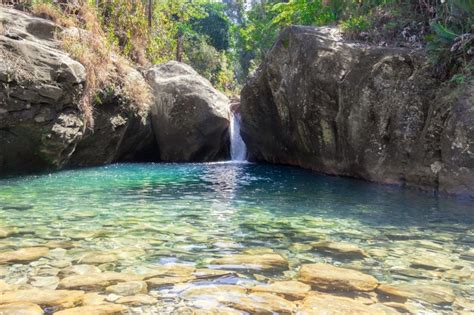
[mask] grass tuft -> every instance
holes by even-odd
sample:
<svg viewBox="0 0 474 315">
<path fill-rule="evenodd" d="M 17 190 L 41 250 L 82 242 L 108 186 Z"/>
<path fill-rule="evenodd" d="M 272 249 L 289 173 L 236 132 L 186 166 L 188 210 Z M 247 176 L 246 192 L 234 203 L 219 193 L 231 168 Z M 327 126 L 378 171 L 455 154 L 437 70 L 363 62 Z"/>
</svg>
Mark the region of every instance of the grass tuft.
<svg viewBox="0 0 474 315">
<path fill-rule="evenodd" d="M 72 27 L 76 24 L 74 18 L 63 13 L 59 8 L 59 7 L 51 3 L 46 2 L 42 3 L 36 2 L 32 8 L 31 13 L 35 16 L 50 20 L 61 26 L 66 27 Z"/>
<path fill-rule="evenodd" d="M 52 4 L 41 3 L 33 7 L 34 15 L 45 17 L 67 28 L 56 35 L 62 48 L 86 68 L 86 81 L 80 106 L 87 128 L 94 129 L 94 107 L 101 103 L 100 95 L 104 95 L 103 91 L 117 95 L 121 101 L 132 109 L 137 115 L 145 116 L 151 103 L 152 95 L 149 87 L 143 78 L 133 67 L 128 58 L 122 55 L 121 51 L 115 42 L 110 40 L 103 27 L 97 10 L 86 1 L 81 1 L 79 5 L 74 8 L 70 6 L 63 10 Z"/>
</svg>

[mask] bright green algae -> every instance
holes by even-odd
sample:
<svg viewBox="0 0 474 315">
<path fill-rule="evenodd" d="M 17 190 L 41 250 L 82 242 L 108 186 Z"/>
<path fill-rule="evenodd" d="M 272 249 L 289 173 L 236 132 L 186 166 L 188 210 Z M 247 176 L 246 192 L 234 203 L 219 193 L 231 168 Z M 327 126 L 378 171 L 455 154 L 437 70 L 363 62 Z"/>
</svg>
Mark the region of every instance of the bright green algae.
<svg viewBox="0 0 474 315">
<path fill-rule="evenodd" d="M 54 240 L 73 241 L 78 247 L 67 250 L 66 256 L 77 257 L 87 252 L 120 253 L 119 260 L 102 266 L 105 270 L 139 272 L 149 264 L 180 263 L 195 263 L 198 267 L 209 266 L 211 259 L 252 249 L 271 248 L 289 261 L 289 270 L 273 269 L 259 274 L 278 279 L 289 279 L 295 277 L 299 266 L 305 263 L 324 262 L 358 270 L 375 276 L 380 282 L 432 284 L 451 287 L 457 300 L 447 305 L 420 302 L 419 308 L 426 311 L 450 313 L 461 303 L 472 303 L 473 281 L 474 208 L 472 200 L 456 200 L 389 186 L 381 186 L 354 180 L 316 175 L 310 172 L 294 168 L 252 164 L 213 163 L 209 164 L 130 164 L 66 171 L 45 175 L 0 179 L 0 206 L 1 228 L 16 229 L 16 234 L 0 240 L 0 250 L 39 245 Z M 310 247 L 310 243 L 323 240 L 351 243 L 367 254 L 363 258 Z M 17 268 L 14 274 L 6 265 L 1 277 L 11 282 L 19 276 Z M 255 270 L 238 270 L 254 282 Z M 227 282 L 237 281 L 228 277 Z"/>
</svg>

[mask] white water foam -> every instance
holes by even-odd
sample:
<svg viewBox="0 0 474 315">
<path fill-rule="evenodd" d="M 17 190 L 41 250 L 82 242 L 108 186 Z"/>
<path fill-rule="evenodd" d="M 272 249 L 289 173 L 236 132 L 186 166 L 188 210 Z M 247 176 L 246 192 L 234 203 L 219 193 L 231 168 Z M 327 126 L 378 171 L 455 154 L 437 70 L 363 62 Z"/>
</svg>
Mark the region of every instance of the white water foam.
<svg viewBox="0 0 474 315">
<path fill-rule="evenodd" d="M 239 113 L 233 112 L 231 114 L 230 131 L 231 153 L 231 161 L 246 161 L 247 153 L 246 146 L 240 134 L 240 126 L 241 118 Z"/>
</svg>

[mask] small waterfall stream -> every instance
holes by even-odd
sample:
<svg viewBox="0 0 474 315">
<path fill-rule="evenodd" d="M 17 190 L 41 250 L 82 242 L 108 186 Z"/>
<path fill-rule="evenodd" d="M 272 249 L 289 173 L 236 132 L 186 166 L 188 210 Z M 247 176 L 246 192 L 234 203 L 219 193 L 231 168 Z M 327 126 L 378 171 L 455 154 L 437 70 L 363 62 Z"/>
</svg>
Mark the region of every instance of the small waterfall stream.
<svg viewBox="0 0 474 315">
<path fill-rule="evenodd" d="M 231 155 L 231 161 L 246 161 L 246 146 L 240 134 L 240 126 L 241 118 L 239 113 L 233 111 L 231 112 L 230 131 Z"/>
</svg>

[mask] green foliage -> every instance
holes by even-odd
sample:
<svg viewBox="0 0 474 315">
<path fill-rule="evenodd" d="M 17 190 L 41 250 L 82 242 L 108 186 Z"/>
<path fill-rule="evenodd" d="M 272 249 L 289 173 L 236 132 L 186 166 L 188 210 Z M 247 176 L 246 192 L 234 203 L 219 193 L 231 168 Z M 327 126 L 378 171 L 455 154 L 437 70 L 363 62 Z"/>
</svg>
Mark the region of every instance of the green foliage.
<svg viewBox="0 0 474 315">
<path fill-rule="evenodd" d="M 347 19 L 341 22 L 341 27 L 342 31 L 348 34 L 356 34 L 365 31 L 370 27 L 370 23 L 367 18 L 368 17 L 362 16 L 352 16 Z"/>
<path fill-rule="evenodd" d="M 434 32 L 427 37 L 429 51 L 438 73 L 444 79 L 450 78 L 454 82 L 463 83 L 468 76 L 472 78 L 473 74 L 474 20 L 474 1 L 468 0 L 452 0 L 446 2 L 440 9 L 441 14 L 431 23 L 431 27 Z"/>
<path fill-rule="evenodd" d="M 271 47 L 281 29 L 290 25 L 339 25 L 346 36 L 371 42 L 414 47 L 419 47 L 424 40 L 429 41 L 430 54 L 440 73 L 445 73 L 447 78 L 460 73 L 462 76 L 454 76 L 453 80 L 458 81 L 470 74 L 473 50 L 474 0 L 468 0 L 323 0 L 157 0 L 77 0 L 96 10 L 109 47 L 118 47 L 122 55 L 141 65 L 160 63 L 179 58 L 188 63 L 220 89 L 233 93 L 252 70 L 256 68 Z M 70 26 L 70 21 L 63 18 L 54 0 L 32 0 L 39 13 L 49 17 L 65 27 Z M 71 10 L 70 5 L 63 6 L 62 10 Z M 148 10 L 151 4 L 152 9 L 150 18 Z"/>
<path fill-rule="evenodd" d="M 231 38 L 230 33 L 231 27 L 231 23 L 229 19 L 225 14 L 223 5 L 218 3 L 209 3 L 202 5 L 207 16 L 200 18 L 195 18 L 191 20 L 191 27 L 196 33 L 208 36 L 209 42 L 210 44 L 220 51 L 229 49 Z"/>
</svg>

